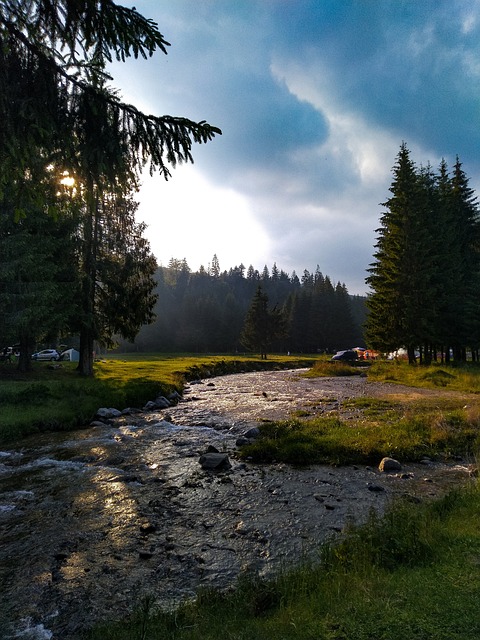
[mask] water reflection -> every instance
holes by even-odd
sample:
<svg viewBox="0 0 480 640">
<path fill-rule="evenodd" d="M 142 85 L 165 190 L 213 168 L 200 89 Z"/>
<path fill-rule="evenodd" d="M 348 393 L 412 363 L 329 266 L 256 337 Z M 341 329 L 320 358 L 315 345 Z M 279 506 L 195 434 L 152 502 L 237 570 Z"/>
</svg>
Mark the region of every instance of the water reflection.
<svg viewBox="0 0 480 640">
<path fill-rule="evenodd" d="M 147 593 L 163 604 L 194 595 L 200 584 L 221 588 L 230 585 L 242 570 L 250 569 L 266 575 L 310 549 L 314 553 L 319 542 L 340 529 L 349 517 L 361 518 L 372 508 L 382 509 L 394 489 L 393 480 L 384 493 L 365 490 L 375 473 L 371 470 L 315 468 L 301 471 L 278 465 L 259 467 L 243 463 L 235 458 L 235 439 L 258 419 L 273 418 L 296 406 L 292 389 L 293 373 L 277 372 L 273 374 L 226 376 L 213 384 L 192 386 L 185 398 L 199 397 L 164 412 L 122 418 L 110 426 L 91 428 L 73 433 L 43 434 L 23 441 L 21 448 L 0 452 L 0 582 L 3 586 L 0 607 L 0 637 L 7 639 L 24 627 L 55 634 L 55 638 L 74 640 L 91 621 L 122 616 Z M 202 470 L 197 460 L 209 444 L 229 453 L 232 464 L 231 474 L 210 475 Z M 341 392 L 330 381 L 317 384 L 303 380 L 295 393 L 316 403 L 338 401 Z M 342 380 L 344 395 L 362 393 L 364 379 L 350 383 Z"/>
</svg>

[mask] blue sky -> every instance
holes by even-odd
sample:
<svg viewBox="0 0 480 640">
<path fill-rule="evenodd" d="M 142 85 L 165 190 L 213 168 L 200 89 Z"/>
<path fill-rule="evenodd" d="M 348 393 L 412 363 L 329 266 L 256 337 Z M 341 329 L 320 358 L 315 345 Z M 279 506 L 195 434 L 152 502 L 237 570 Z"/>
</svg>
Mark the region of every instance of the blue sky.
<svg viewBox="0 0 480 640">
<path fill-rule="evenodd" d="M 366 294 L 365 275 L 371 260 L 379 220 L 392 178 L 391 170 L 402 141 L 406 142 L 416 163 L 437 166 L 443 156 L 451 167 L 458 155 L 475 191 L 480 187 L 480 0 L 139 0 L 133 4 L 141 14 L 156 21 L 162 34 L 171 44 L 167 57 L 159 51 L 153 58 L 116 65 L 111 72 L 124 100 L 149 113 L 182 116 L 220 126 L 224 134 L 206 145 L 196 145 L 193 150 L 195 164 L 176 167 L 170 180 L 145 176 L 140 196 L 139 218 L 148 224 L 146 235 L 159 262 L 166 265 L 171 257 L 186 259 L 192 271 L 209 264 L 216 253 L 222 270 L 244 263 L 261 270 L 274 264 L 288 272 L 319 269 L 335 281 L 345 283 L 350 293 Z"/>
</svg>

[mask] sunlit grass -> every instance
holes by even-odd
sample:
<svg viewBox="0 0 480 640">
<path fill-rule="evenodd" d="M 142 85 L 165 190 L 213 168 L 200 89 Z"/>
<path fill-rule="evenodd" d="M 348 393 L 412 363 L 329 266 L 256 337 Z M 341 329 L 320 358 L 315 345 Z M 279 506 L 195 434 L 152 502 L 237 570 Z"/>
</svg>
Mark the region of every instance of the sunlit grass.
<svg viewBox="0 0 480 640">
<path fill-rule="evenodd" d="M 155 399 L 159 395 L 169 395 L 174 391 L 181 392 L 186 381 L 203 377 L 254 370 L 310 366 L 315 358 L 300 358 L 292 356 L 272 356 L 266 361 L 254 356 L 236 356 L 210 355 L 206 356 L 159 354 L 131 354 L 107 357 L 94 363 L 95 378 L 80 377 L 76 371 L 76 363 L 62 362 L 60 366 L 36 362 L 32 363 L 32 371 L 27 374 L 19 374 L 13 364 L 3 364 L 0 368 L 0 442 L 47 430 L 64 430 L 88 425 L 100 407 L 113 407 L 121 410 L 128 407 L 143 407 L 147 401 Z"/>
<path fill-rule="evenodd" d="M 480 449 L 480 414 L 477 405 L 473 408 L 465 407 L 457 400 L 449 399 L 441 409 L 437 400 L 426 400 L 404 403 L 375 398 L 363 397 L 344 401 L 343 408 L 352 411 L 347 420 L 332 412 L 326 416 L 309 417 L 260 424 L 261 436 L 255 442 L 242 448 L 240 455 L 258 462 L 286 462 L 294 465 L 327 464 L 340 465 L 377 463 L 383 456 L 391 456 L 406 461 L 417 461 L 426 456 L 433 458 L 448 458 L 455 455 L 470 456 Z"/>
<path fill-rule="evenodd" d="M 368 370 L 368 379 L 374 381 L 394 382 L 400 384 L 426 388 L 454 390 L 469 393 L 480 393 L 480 364 L 474 363 L 463 363 L 447 365 L 438 363 L 429 366 L 419 365 L 410 365 L 403 361 L 375 361 Z"/>
<path fill-rule="evenodd" d="M 339 361 L 337 362 L 331 362 L 328 360 L 323 359 L 317 361 L 309 370 L 308 372 L 304 373 L 304 377 L 339 377 L 357 375 L 364 373 L 363 368 L 360 363 L 351 364 Z"/>
</svg>

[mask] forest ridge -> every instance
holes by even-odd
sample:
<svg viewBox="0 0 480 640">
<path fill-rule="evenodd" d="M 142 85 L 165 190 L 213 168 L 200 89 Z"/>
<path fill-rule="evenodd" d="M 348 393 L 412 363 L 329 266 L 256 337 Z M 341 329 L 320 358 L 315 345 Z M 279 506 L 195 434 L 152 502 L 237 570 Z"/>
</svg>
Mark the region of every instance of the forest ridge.
<svg viewBox="0 0 480 640">
<path fill-rule="evenodd" d="M 247 268 L 242 264 L 222 272 L 216 254 L 208 267 L 192 272 L 186 260 L 171 259 L 166 267 L 158 267 L 155 276 L 158 299 L 154 311 L 157 317 L 152 324 L 143 326 L 133 343 L 122 341 L 119 346 L 123 351 L 208 352 L 242 352 L 246 350 L 240 339 L 247 312 L 259 285 L 267 296 L 271 307 L 279 309 L 284 313 L 287 321 L 287 335 L 272 345 L 272 351 L 301 353 L 334 352 L 339 349 L 363 345 L 362 325 L 365 319 L 365 296 L 350 296 L 344 283 L 333 284 L 330 277 L 322 274 L 318 266 L 314 272 L 304 271 L 300 278 L 294 271 L 291 275 L 274 265 L 269 269 L 266 265 L 261 272 L 251 265 Z"/>
</svg>

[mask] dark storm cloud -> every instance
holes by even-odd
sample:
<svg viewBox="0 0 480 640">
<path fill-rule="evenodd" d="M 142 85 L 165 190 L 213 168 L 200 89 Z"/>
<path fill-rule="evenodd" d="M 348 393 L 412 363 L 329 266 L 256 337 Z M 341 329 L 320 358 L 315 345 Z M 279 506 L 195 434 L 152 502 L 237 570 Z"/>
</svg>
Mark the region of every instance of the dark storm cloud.
<svg viewBox="0 0 480 640">
<path fill-rule="evenodd" d="M 321 270 L 359 293 L 364 290 L 363 280 L 372 255 L 375 231 L 391 178 L 391 170 L 401 142 L 405 140 L 419 163 L 436 165 L 444 155 L 451 166 L 458 153 L 475 184 L 480 168 L 478 157 L 480 127 L 480 5 L 476 0 L 271 0 L 153 0 L 136 3 L 138 11 L 157 20 L 161 31 L 172 44 L 168 56 L 158 55 L 153 61 L 129 63 L 114 73 L 124 91 L 157 114 L 170 113 L 207 121 L 223 129 L 223 137 L 194 149 L 196 166 L 213 186 L 231 188 L 248 200 L 249 209 L 271 238 L 264 262 L 297 271 L 319 264 Z"/>
</svg>

